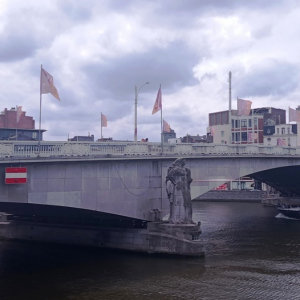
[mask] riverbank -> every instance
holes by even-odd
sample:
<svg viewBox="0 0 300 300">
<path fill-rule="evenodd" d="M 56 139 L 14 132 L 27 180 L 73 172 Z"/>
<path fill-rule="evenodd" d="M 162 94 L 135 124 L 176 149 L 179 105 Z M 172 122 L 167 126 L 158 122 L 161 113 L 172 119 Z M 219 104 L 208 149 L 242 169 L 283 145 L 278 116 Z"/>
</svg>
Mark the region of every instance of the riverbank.
<svg viewBox="0 0 300 300">
<path fill-rule="evenodd" d="M 248 202 L 260 202 L 262 201 L 264 192 L 262 191 L 257 191 L 251 190 L 253 191 L 245 190 L 230 190 L 232 191 L 224 190 L 211 190 L 194 199 L 193 201 L 207 201 L 214 202 L 220 201 L 235 202 L 239 202 L 243 201 Z"/>
</svg>

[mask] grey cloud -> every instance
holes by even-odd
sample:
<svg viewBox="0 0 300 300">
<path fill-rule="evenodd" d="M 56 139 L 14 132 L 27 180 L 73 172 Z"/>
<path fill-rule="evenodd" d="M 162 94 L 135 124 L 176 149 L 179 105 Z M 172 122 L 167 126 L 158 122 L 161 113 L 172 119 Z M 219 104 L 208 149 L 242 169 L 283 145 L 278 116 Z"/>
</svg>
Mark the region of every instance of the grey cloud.
<svg viewBox="0 0 300 300">
<path fill-rule="evenodd" d="M 237 94 L 240 96 L 266 96 L 271 95 L 281 97 L 288 94 L 294 90 L 295 90 L 298 85 L 299 71 L 297 66 L 288 62 L 280 61 L 273 59 L 268 59 L 258 65 L 254 65 L 246 75 L 240 80 L 238 80 L 237 87 Z"/>
<path fill-rule="evenodd" d="M 59 9 L 67 16 L 72 20 L 77 21 L 85 21 L 91 18 L 95 1 L 83 2 L 76 0 L 59 0 L 57 4 Z"/>
<path fill-rule="evenodd" d="M 37 42 L 34 37 L 31 36 L 24 32 L 23 33 L 19 33 L 5 34 L 0 37 L 0 41 L 1 45 L 0 50 L 0 62 L 7 62 L 21 60 L 25 58 L 33 56 L 37 47 Z"/>
<path fill-rule="evenodd" d="M 253 32 L 253 36 L 257 39 L 265 38 L 271 35 L 272 33 L 272 27 L 271 25 L 267 25 L 267 26 L 262 27 L 258 29 Z"/>
<path fill-rule="evenodd" d="M 108 60 L 103 64 L 92 64 L 84 65 L 82 68 L 89 80 L 92 89 L 97 96 L 101 98 L 111 98 L 117 100 L 128 100 L 132 99 L 133 91 L 135 84 L 139 86 L 146 82 L 151 82 L 146 91 L 157 92 L 159 84 L 162 84 L 164 92 L 179 89 L 186 85 L 192 85 L 196 83 L 192 69 L 198 63 L 198 54 L 192 52 L 181 40 L 170 44 L 165 48 L 153 48 L 144 53 L 134 53 L 112 60 Z"/>
</svg>

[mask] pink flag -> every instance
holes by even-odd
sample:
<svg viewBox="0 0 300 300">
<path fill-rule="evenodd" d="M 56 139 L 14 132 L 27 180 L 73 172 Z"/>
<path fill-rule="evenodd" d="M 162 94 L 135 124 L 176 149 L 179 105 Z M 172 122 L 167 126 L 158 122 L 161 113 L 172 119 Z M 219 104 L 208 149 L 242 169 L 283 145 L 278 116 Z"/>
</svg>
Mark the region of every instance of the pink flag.
<svg viewBox="0 0 300 300">
<path fill-rule="evenodd" d="M 41 89 L 40 93 L 43 94 L 51 93 L 56 99 L 60 100 L 58 92 L 54 84 L 52 75 L 51 75 L 46 71 L 42 68 L 41 71 Z"/>
<path fill-rule="evenodd" d="M 153 108 L 152 115 L 156 113 L 157 112 L 162 109 L 162 100 L 161 85 L 160 86 L 160 87 L 158 91 L 157 97 Z"/>
<path fill-rule="evenodd" d="M 249 100 L 237 99 L 237 106 L 238 114 L 239 116 L 244 115 L 248 115 L 250 114 L 252 102 Z"/>
<path fill-rule="evenodd" d="M 17 106 L 17 123 L 18 123 L 22 114 L 22 106 Z"/>
<path fill-rule="evenodd" d="M 163 121 L 163 132 L 170 132 L 171 130 L 170 126 L 164 119 Z"/>
<path fill-rule="evenodd" d="M 294 122 L 292 121 L 299 122 L 300 122 L 300 111 L 293 109 L 289 107 L 289 122 Z"/>
<path fill-rule="evenodd" d="M 101 126 L 103 127 L 107 127 L 107 117 L 101 113 Z"/>
</svg>

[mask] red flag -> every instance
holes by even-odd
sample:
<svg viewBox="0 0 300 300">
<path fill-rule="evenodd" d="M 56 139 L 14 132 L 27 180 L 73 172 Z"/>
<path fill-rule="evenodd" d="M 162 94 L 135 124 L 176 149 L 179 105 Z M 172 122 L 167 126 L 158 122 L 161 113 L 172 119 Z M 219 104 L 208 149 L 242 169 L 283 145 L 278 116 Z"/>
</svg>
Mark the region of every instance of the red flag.
<svg viewBox="0 0 300 300">
<path fill-rule="evenodd" d="M 22 106 L 17 106 L 17 124 L 19 122 L 22 112 Z"/>
<path fill-rule="evenodd" d="M 51 93 L 56 99 L 60 100 L 58 92 L 54 84 L 52 75 L 51 75 L 46 71 L 42 68 L 41 71 L 41 89 L 40 93 L 43 94 Z"/>
<path fill-rule="evenodd" d="M 163 121 L 163 132 L 170 132 L 171 130 L 170 126 L 164 119 Z"/>
<path fill-rule="evenodd" d="M 162 99 L 161 88 L 161 84 L 160 87 L 158 91 L 157 97 L 153 108 L 152 115 L 156 113 L 157 112 L 162 109 Z"/>
<path fill-rule="evenodd" d="M 237 106 L 238 114 L 239 116 L 244 115 L 248 115 L 250 114 L 252 102 L 249 100 L 237 99 Z"/>
<path fill-rule="evenodd" d="M 101 126 L 103 127 L 107 127 L 107 117 L 101 113 Z"/>
</svg>

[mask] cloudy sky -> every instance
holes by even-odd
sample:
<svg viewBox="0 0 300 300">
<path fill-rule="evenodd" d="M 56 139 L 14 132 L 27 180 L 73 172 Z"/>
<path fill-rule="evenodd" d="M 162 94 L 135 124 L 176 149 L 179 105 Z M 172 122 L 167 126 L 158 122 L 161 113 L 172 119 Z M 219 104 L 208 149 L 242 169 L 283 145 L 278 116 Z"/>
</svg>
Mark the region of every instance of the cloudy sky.
<svg viewBox="0 0 300 300">
<path fill-rule="evenodd" d="M 300 104 L 300 2 L 296 0 L 87 0 L 57 0 L 49 1 L 27 0 L 0 0 L 0 110 L 21 105 L 26 114 L 36 119 L 36 128 L 39 128 L 40 78 L 40 65 L 54 77 L 54 83 L 60 95 L 60 102 L 50 94 L 44 94 L 42 99 L 42 128 L 47 130 L 44 140 L 67 140 L 68 136 L 95 134 L 95 140 L 101 137 L 100 113 L 107 116 L 108 126 L 103 129 L 103 137 L 133 141 L 134 133 L 135 84 L 140 89 L 138 96 L 138 140 L 148 137 L 150 141 L 160 141 L 160 111 L 152 116 L 152 110 L 160 84 L 162 88 L 163 116 L 180 138 L 187 134 L 206 134 L 209 113 L 228 109 L 228 72 L 232 71 L 232 107 L 236 108 L 236 97 L 253 101 L 253 107 L 269 106 L 286 109 L 290 106 L 294 108 Z"/>
</svg>

